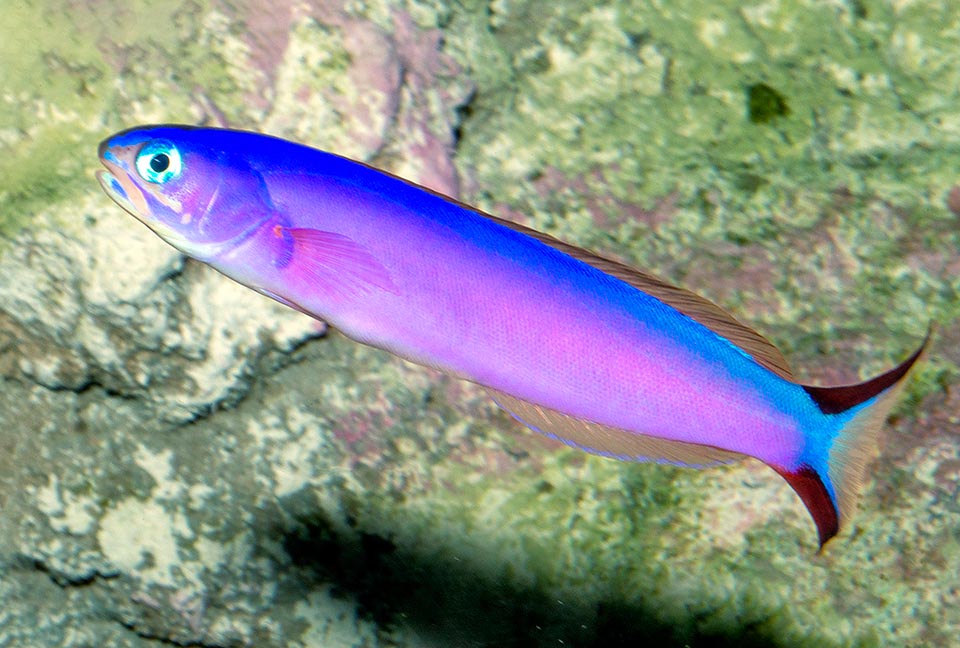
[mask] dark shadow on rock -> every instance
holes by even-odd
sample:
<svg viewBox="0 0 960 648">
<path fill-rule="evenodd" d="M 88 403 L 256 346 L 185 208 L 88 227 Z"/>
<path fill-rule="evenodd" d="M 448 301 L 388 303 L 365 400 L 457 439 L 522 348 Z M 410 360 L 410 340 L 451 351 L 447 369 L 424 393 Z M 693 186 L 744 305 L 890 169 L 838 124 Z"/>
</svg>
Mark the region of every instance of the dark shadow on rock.
<svg viewBox="0 0 960 648">
<path fill-rule="evenodd" d="M 492 577 L 465 561 L 435 555 L 427 549 L 404 549 L 387 538 L 355 528 L 343 533 L 316 507 L 309 504 L 314 496 L 303 493 L 283 502 L 284 513 L 274 510 L 275 518 L 261 526 L 261 547 L 273 546 L 272 557 L 281 564 L 279 595 L 286 600 L 304 600 L 317 586 L 333 586 L 333 592 L 358 603 L 361 617 L 375 622 L 384 630 L 403 625 L 441 646 L 473 648 L 526 646 L 547 647 L 729 646 L 738 648 L 834 645 L 828 636 L 807 636 L 802 643 L 769 634 L 776 631 L 767 627 L 733 627 L 718 629 L 714 622 L 709 631 L 699 628 L 695 618 L 685 627 L 666 624 L 662 618 L 678 615 L 665 614 L 660 601 L 638 604 L 612 600 L 597 602 L 560 601 L 537 588 L 518 587 Z"/>
</svg>

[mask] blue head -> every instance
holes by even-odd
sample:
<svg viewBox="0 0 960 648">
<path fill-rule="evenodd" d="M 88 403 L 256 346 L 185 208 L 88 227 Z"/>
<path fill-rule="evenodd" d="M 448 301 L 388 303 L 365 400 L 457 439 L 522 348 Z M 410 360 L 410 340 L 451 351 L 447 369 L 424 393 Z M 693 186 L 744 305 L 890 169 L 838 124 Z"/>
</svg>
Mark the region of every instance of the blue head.
<svg viewBox="0 0 960 648">
<path fill-rule="evenodd" d="M 245 133 L 180 126 L 143 126 L 121 132 L 100 143 L 99 157 L 106 170 L 98 172 L 98 179 L 105 192 L 121 207 L 144 223 L 162 238 L 185 253 L 203 260 L 208 260 L 263 222 L 270 210 L 269 201 L 261 176 L 251 167 L 243 145 Z"/>
</svg>

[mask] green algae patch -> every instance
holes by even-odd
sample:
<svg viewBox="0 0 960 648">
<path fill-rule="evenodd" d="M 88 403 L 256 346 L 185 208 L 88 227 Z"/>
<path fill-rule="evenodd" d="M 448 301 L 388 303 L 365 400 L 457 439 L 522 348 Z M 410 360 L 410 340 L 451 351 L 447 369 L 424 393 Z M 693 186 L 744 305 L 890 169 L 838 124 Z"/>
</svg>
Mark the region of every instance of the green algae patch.
<svg viewBox="0 0 960 648">
<path fill-rule="evenodd" d="M 78 192 L 83 181 L 91 182 L 93 177 L 86 177 L 83 156 L 95 156 L 96 136 L 90 127 L 104 107 L 104 96 L 109 85 L 110 74 L 97 49 L 97 35 L 77 28 L 68 11 L 59 11 L 41 3 L 11 3 L 4 11 L 4 20 L 0 22 L 0 57 L 4 62 L 0 74 L 0 225 L 0 234 L 8 236 L 28 223 L 33 213 Z"/>
<path fill-rule="evenodd" d="M 885 155 L 898 156 L 917 145 L 927 145 L 927 155 L 949 155 L 956 147 L 955 109 L 939 89 L 957 86 L 960 65 L 942 54 L 955 48 L 957 36 L 947 28 L 960 9 L 943 9 L 940 3 L 914 3 L 891 16 L 879 11 L 868 20 L 839 6 L 816 3 L 762 3 L 748 8 L 737 2 L 702 3 L 681 1 L 662 7 L 619 2 L 600 6 L 571 1 L 554 3 L 533 29 L 524 19 L 526 3 L 511 3 L 489 31 L 515 66 L 514 100 L 501 94 L 505 111 L 466 139 L 464 152 L 469 158 L 498 157 L 504 141 L 515 142 L 506 172 L 521 171 L 513 180 L 523 180 L 551 165 L 572 176 L 616 161 L 635 180 L 639 164 L 641 200 L 679 190 L 687 196 L 708 185 L 739 197 L 727 184 L 729 170 L 746 164 L 781 180 L 790 190 L 810 189 L 827 194 L 840 184 L 885 197 L 910 197 L 914 188 L 908 175 L 895 182 L 864 172 L 863 166 Z M 926 182 L 945 188 L 953 179 L 949 167 Z M 925 10 L 934 8 L 942 21 L 920 20 Z M 529 59 L 541 60 L 540 70 L 523 65 Z M 477 159 L 478 171 L 495 174 Z M 919 104 L 935 114 L 918 115 Z"/>
<path fill-rule="evenodd" d="M 64 200 L 82 190 L 85 183 L 95 182 L 89 171 L 90 152 L 96 149 L 96 135 L 78 132 L 73 124 L 48 125 L 34 135 L 0 147 L 3 157 L 0 163 L 0 235 L 9 236 L 28 224 L 36 212 Z"/>
<path fill-rule="evenodd" d="M 0 76 L 0 233 L 6 239 L 30 223 L 38 212 L 86 191 L 95 191 L 96 146 L 105 137 L 136 122 L 195 122 L 207 106 L 223 104 L 222 112 L 240 122 L 247 120 L 249 106 L 240 97 L 252 89 L 257 74 L 245 66 L 244 47 L 225 17 L 197 2 L 151 3 L 140 1 L 129 3 L 13 3 L 4 9 L 4 19 L 0 24 L 0 57 L 4 62 Z M 75 227 L 79 220 L 61 223 L 66 227 Z M 191 89 L 205 89 L 197 95 Z"/>
</svg>

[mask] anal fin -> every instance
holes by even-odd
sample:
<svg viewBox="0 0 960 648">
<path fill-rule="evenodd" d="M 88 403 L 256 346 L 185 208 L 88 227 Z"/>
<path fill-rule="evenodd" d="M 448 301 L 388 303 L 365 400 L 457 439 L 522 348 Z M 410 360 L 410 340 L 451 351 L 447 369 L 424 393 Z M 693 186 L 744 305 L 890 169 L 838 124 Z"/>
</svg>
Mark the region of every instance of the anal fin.
<svg viewBox="0 0 960 648">
<path fill-rule="evenodd" d="M 494 401 L 517 420 L 535 431 L 592 454 L 628 461 L 654 461 L 686 466 L 706 466 L 732 462 L 744 458 L 742 454 L 703 445 L 673 441 L 632 432 L 591 422 L 525 401 L 495 390 L 487 389 Z"/>
</svg>

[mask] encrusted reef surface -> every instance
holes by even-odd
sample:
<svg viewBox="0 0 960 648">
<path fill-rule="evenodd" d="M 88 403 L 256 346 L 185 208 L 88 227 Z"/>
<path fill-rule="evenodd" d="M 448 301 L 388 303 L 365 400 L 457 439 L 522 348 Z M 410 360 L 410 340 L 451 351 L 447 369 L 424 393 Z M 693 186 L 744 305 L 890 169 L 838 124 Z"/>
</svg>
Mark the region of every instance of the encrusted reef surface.
<svg viewBox="0 0 960 648">
<path fill-rule="evenodd" d="M 949 646 L 960 634 L 960 60 L 960 4 L 931 1 L 477 1 L 167 1 L 5 2 L 0 14 L 0 646 L 275 646 L 332 647 L 677 645 L 836 646 Z M 812 524 L 785 482 L 755 462 L 701 471 L 590 458 L 524 431 L 472 387 L 363 347 L 182 257 L 102 196 L 94 178 L 96 142 L 122 127 L 157 122 L 205 123 L 266 131 L 362 159 L 494 212 L 644 267 L 712 298 L 777 341 L 805 380 L 836 384 L 874 374 L 914 349 L 931 320 L 940 324 L 930 354 L 896 410 L 853 526 L 819 555 Z"/>
</svg>

